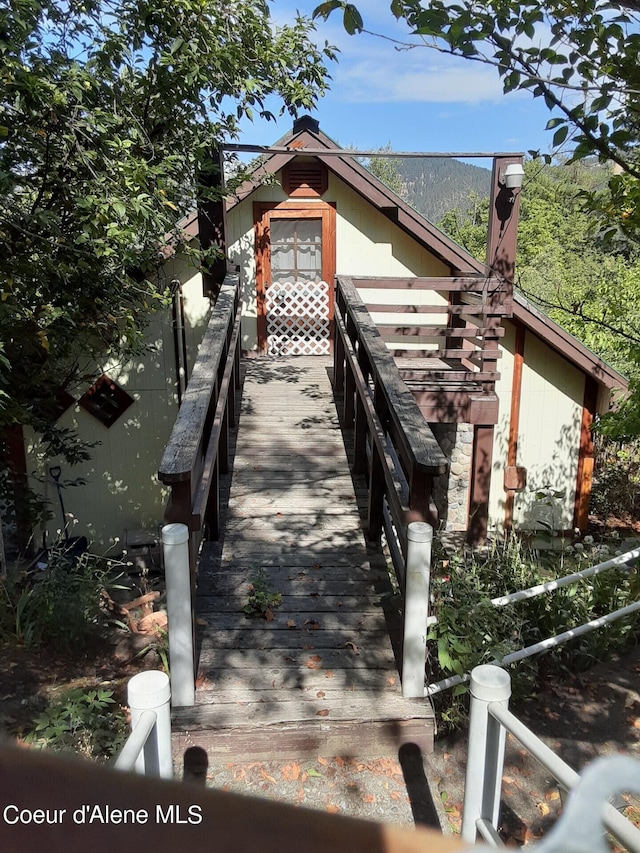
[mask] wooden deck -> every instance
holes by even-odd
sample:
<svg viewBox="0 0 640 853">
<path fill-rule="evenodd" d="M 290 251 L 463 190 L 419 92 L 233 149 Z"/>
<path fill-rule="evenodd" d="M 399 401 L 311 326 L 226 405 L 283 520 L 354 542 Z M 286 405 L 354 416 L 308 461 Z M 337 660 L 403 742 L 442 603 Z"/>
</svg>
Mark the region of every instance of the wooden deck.
<svg viewBox="0 0 640 853">
<path fill-rule="evenodd" d="M 381 553 L 366 547 L 361 522 L 360 491 L 352 480 L 329 380 L 330 361 L 316 356 L 247 361 L 232 473 L 221 482 L 222 497 L 229 493 L 220 543 L 206 543 L 199 568 L 197 601 L 199 658 L 196 707 L 173 710 L 176 748 L 200 745 L 213 757 L 242 760 L 334 755 L 380 756 L 395 753 L 404 742 L 416 743 L 427 753 L 433 745 L 433 715 L 427 700 L 402 700 L 396 657 L 400 639 L 398 607 Z M 271 622 L 245 616 L 251 576 L 262 568 L 269 587 L 283 596 Z"/>
</svg>

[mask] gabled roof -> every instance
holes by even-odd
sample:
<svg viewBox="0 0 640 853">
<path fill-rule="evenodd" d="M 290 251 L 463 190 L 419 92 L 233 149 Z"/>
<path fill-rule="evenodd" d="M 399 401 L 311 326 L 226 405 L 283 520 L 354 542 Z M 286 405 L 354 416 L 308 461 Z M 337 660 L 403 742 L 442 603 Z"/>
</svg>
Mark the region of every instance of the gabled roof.
<svg viewBox="0 0 640 853">
<path fill-rule="evenodd" d="M 628 389 L 628 380 L 570 333 L 564 329 L 536 306 L 520 292 L 514 290 L 513 317 L 550 346 L 559 352 L 570 362 L 587 375 L 591 376 L 608 389 Z"/>
<path fill-rule="evenodd" d="M 486 267 L 404 201 L 358 162 L 354 157 L 314 154 L 316 158 L 324 163 L 329 171 L 333 172 L 374 207 L 436 256 L 455 273 L 486 273 Z M 256 170 L 251 178 L 236 191 L 234 198 L 230 200 L 228 209 L 232 209 L 260 186 L 265 175 L 277 173 L 294 158 L 304 153 L 304 148 L 335 150 L 339 148 L 337 144 L 317 128 L 317 122 L 303 118 L 294 124 L 294 129 L 274 144 L 278 147 L 291 147 L 291 153 L 277 153 L 266 157 Z"/>
<path fill-rule="evenodd" d="M 354 157 L 333 155 L 324 157 L 320 154 L 314 153 L 327 167 L 372 205 L 423 246 L 442 260 L 455 274 L 468 273 L 486 275 L 486 267 L 423 216 L 412 208 L 395 193 L 360 164 Z M 625 389 L 629 386 L 625 377 L 604 361 L 516 290 L 513 302 L 513 314 L 514 318 L 560 353 L 571 363 L 587 375 L 591 376 L 605 389 Z M 339 149 L 338 145 L 319 129 L 318 122 L 305 115 L 295 123 L 293 129 L 274 144 L 277 148 L 290 147 L 290 153 L 274 153 L 264 158 L 253 174 L 252 178 L 243 184 L 228 203 L 228 209 L 232 209 L 260 186 L 265 176 L 279 171 L 297 156 L 304 154 L 304 149 Z"/>
</svg>

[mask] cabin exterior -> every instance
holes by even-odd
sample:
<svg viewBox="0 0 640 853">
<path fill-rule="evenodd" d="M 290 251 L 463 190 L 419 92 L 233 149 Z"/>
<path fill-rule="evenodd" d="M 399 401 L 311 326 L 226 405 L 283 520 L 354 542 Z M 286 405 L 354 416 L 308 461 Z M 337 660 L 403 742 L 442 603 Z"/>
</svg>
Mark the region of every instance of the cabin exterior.
<svg viewBox="0 0 640 853">
<path fill-rule="evenodd" d="M 434 496 L 440 524 L 450 530 L 469 530 L 481 506 L 482 529 L 564 530 L 586 529 L 593 460 L 590 426 L 596 414 L 609 410 L 612 392 L 626 388 L 624 378 L 512 289 L 519 198 L 512 199 L 505 215 L 500 173 L 514 158 L 495 158 L 488 264 L 481 264 L 413 210 L 350 156 L 336 156 L 336 147 L 311 119 L 299 121 L 226 209 L 226 232 L 229 261 L 238 269 L 242 284 L 244 349 L 255 354 L 328 353 L 333 339 L 334 291 L 333 275 L 351 277 L 450 463 L 448 472 L 435 480 Z M 302 292 L 294 284 L 301 276 L 315 281 Z M 277 177 L 265 185 L 260 178 L 269 173 Z M 478 316 L 486 327 L 479 331 Z"/>
<path fill-rule="evenodd" d="M 488 529 L 585 529 L 594 456 L 589 428 L 595 415 L 609 408 L 613 391 L 626 388 L 624 379 L 512 289 L 519 197 L 505 190 L 501 174 L 518 157 L 495 156 L 488 263 L 483 265 L 405 203 L 320 131 L 317 122 L 304 116 L 262 161 L 251 179 L 224 206 L 203 207 L 183 223 L 188 235 L 223 242 L 229 264 L 240 277 L 242 308 L 241 349 L 249 355 L 273 357 L 296 354 L 330 356 L 335 340 L 336 278 L 352 281 L 450 464 L 433 482 L 434 517 L 445 530 L 470 531 L 470 539 L 481 539 Z M 183 259 L 171 256 L 161 272 L 174 289 L 172 310 L 155 315 L 149 328 L 150 351 L 133 365 L 105 365 L 101 404 L 90 405 L 96 389 L 79 389 L 59 423 L 98 443 L 88 464 L 63 471 L 61 483 L 81 477 L 85 485 L 63 489 L 65 509 L 79 521 L 76 530 L 104 548 L 118 538 L 125 544 L 137 530 L 158 531 L 168 492 L 157 479 L 158 465 L 209 318 L 211 281 Z M 55 486 L 47 472 L 60 461 L 44 458 L 36 435 L 26 434 L 21 465 L 55 505 Z M 50 526 L 50 538 L 62 524 L 57 514 Z"/>
</svg>

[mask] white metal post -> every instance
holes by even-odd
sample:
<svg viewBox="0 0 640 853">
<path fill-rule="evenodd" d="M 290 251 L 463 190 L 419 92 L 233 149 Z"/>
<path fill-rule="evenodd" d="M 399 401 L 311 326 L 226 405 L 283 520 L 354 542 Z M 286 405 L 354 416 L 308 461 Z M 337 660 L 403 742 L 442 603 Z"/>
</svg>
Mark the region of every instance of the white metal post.
<svg viewBox="0 0 640 853">
<path fill-rule="evenodd" d="M 461 835 L 465 843 L 475 844 L 478 820 L 488 821 L 497 831 L 499 818 L 506 731 L 488 712 L 488 705 L 494 702 L 507 709 L 511 692 L 511 682 L 509 674 L 498 666 L 482 665 L 472 669 L 470 684 L 471 700 L 466 774 Z"/>
<path fill-rule="evenodd" d="M 408 525 L 407 536 L 407 555 L 405 579 L 404 625 L 402 683 L 402 693 L 405 698 L 423 698 L 425 694 L 425 670 L 427 623 L 429 605 L 431 560 L 433 529 L 427 522 L 413 522 Z"/>
<path fill-rule="evenodd" d="M 173 523 L 162 527 L 162 537 L 167 597 L 169 648 L 172 702 L 174 706 L 192 706 L 195 702 L 195 678 L 190 568 L 189 563 L 189 530 L 185 524 Z"/>
<path fill-rule="evenodd" d="M 135 764 L 136 772 L 168 779 L 173 778 L 173 768 L 171 734 L 170 701 L 171 696 L 169 678 L 163 671 L 151 670 L 139 673 L 131 678 L 128 684 L 128 701 L 131 713 L 131 726 L 133 731 L 140 720 L 149 711 L 154 711 L 157 719 Z"/>
</svg>

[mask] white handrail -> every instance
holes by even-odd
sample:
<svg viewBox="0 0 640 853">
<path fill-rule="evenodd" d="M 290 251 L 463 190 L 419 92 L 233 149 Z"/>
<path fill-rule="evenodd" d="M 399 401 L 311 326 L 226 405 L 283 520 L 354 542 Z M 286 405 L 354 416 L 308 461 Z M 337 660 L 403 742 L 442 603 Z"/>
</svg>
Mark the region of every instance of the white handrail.
<svg viewBox="0 0 640 853">
<path fill-rule="evenodd" d="M 135 771 L 141 774 L 169 779 L 173 778 L 173 765 L 170 710 L 170 686 L 167 674 L 158 670 L 152 670 L 139 673 L 129 680 L 127 692 L 131 715 L 131 733 L 115 763 L 116 770 Z"/>
<path fill-rule="evenodd" d="M 510 677 L 504 670 L 492 665 L 481 665 L 471 672 L 471 707 L 466 778 L 462 822 L 462 837 L 465 842 L 474 844 L 478 831 L 489 844 L 499 846 L 498 831 L 506 731 L 510 732 L 557 781 L 563 789 L 570 792 L 578 786 L 582 777 L 567 764 L 508 709 L 510 690 Z M 640 853 L 640 831 L 609 803 L 604 803 L 602 814 L 603 825 L 633 853 Z M 637 783 L 640 792 L 640 764 L 638 764 Z"/>
</svg>

